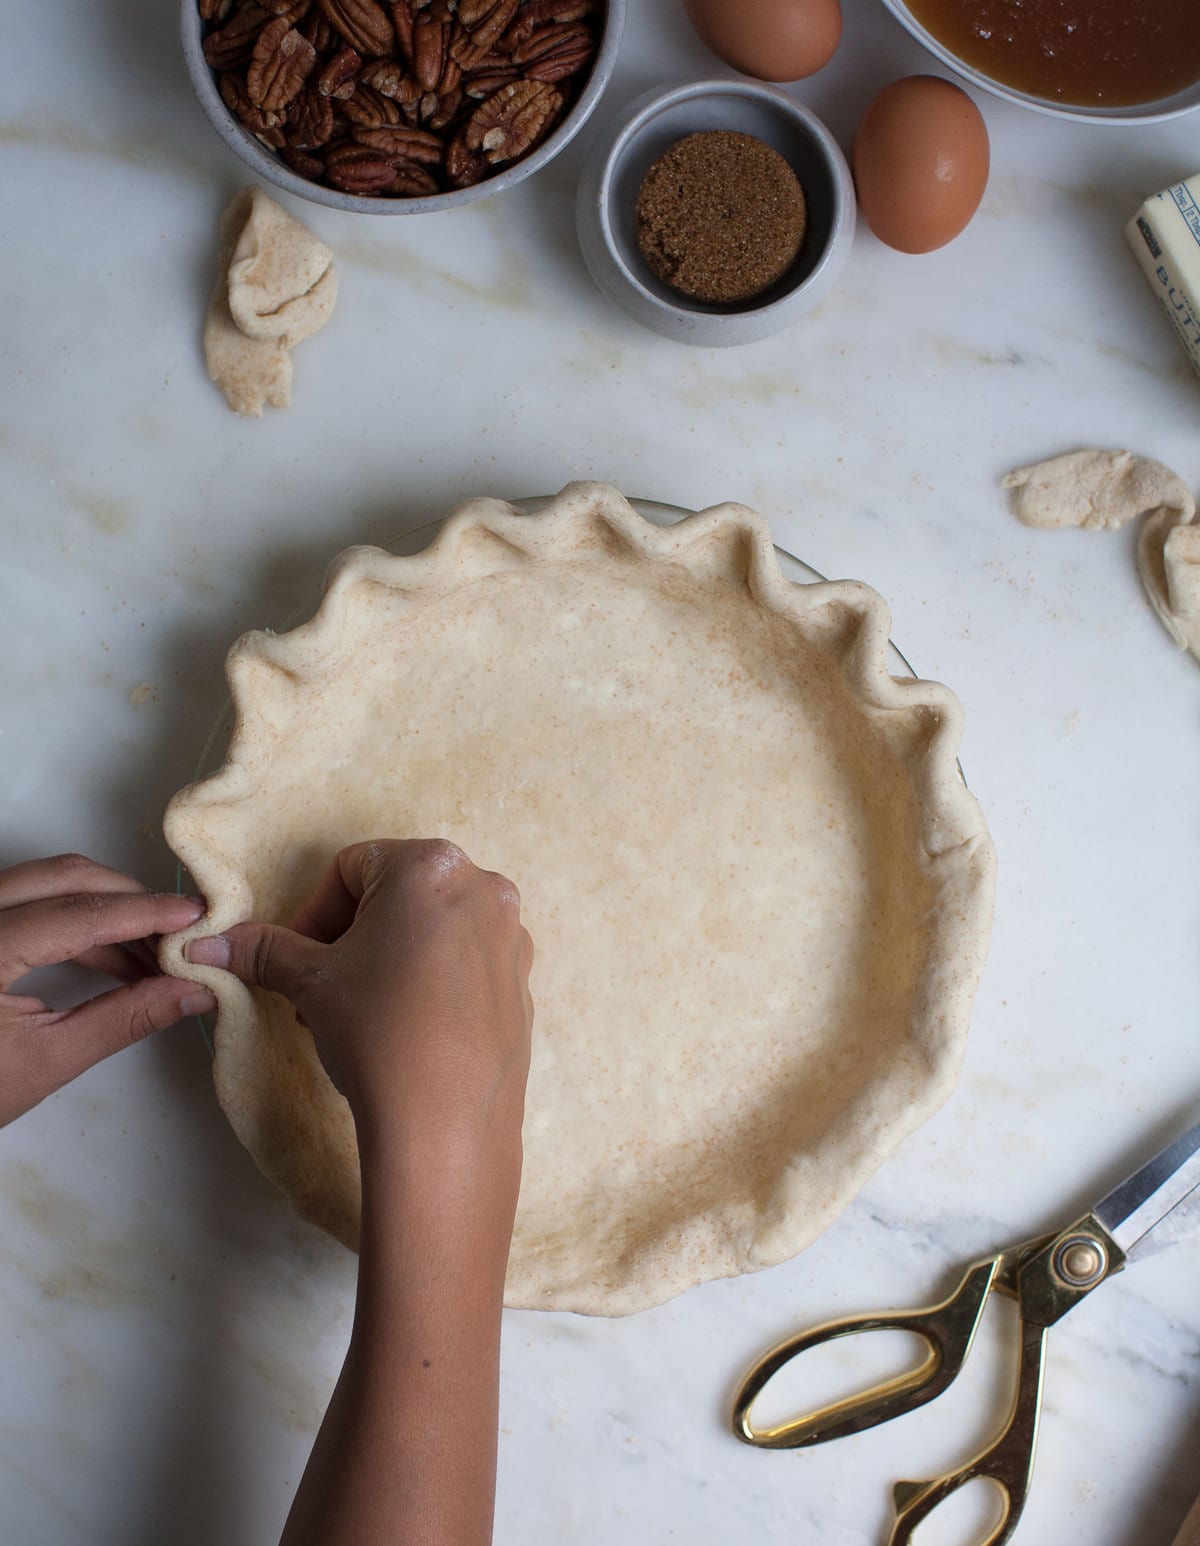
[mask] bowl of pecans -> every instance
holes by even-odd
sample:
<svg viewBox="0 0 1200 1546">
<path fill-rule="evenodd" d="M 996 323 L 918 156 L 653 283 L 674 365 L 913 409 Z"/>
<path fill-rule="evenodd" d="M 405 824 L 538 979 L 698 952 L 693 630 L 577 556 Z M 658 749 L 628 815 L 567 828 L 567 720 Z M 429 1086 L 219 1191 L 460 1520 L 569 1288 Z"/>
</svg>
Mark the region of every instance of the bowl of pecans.
<svg viewBox="0 0 1200 1546">
<path fill-rule="evenodd" d="M 418 213 L 451 208 L 501 191 L 537 171 L 563 149 L 589 117 L 610 77 L 624 19 L 625 0 L 181 0 L 181 35 L 188 71 L 202 106 L 225 143 L 262 178 L 291 193 L 337 209 L 374 214 Z"/>
</svg>

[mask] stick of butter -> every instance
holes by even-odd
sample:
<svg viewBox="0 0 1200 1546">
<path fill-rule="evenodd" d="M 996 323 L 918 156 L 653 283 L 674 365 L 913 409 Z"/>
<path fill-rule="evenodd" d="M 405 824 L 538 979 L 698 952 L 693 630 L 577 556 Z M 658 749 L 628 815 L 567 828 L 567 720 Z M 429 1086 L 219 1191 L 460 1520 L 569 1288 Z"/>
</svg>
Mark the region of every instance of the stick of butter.
<svg viewBox="0 0 1200 1546">
<path fill-rule="evenodd" d="M 1183 345 L 1194 368 L 1200 373 L 1200 172 L 1148 199 L 1125 228 L 1126 237 L 1143 271 Z"/>
</svg>

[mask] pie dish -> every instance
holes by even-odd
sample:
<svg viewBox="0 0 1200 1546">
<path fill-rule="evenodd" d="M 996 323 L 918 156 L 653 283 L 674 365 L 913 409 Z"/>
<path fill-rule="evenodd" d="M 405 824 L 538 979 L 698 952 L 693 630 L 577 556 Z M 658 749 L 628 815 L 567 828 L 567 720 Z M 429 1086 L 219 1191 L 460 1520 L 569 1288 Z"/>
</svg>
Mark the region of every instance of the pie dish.
<svg viewBox="0 0 1200 1546">
<path fill-rule="evenodd" d="M 663 528 L 644 519 L 611 487 L 574 483 L 532 517 L 494 499 L 469 500 L 416 556 L 357 547 L 335 560 L 317 616 L 286 635 L 247 634 L 227 663 L 235 721 L 225 766 L 171 801 L 166 837 L 210 904 L 206 920 L 163 943 L 163 965 L 209 983 L 219 997 L 214 1074 L 219 1099 L 243 1143 L 304 1216 L 355 1246 L 360 1187 L 352 1122 L 288 1004 L 213 970 L 182 965 L 185 939 L 252 917 L 286 921 L 339 846 L 369 836 L 444 835 L 516 881 L 538 952 L 532 984 L 537 1011 L 525 1130 L 525 1166 L 505 1300 L 511 1305 L 620 1315 L 661 1301 L 699 1281 L 772 1265 L 802 1249 L 837 1215 L 880 1162 L 948 1096 L 960 1061 L 990 927 L 995 855 L 984 822 L 956 767 L 962 709 L 947 688 L 888 674 L 888 611 L 878 595 L 857 581 L 793 585 L 781 575 L 765 520 L 740 505 L 720 505 Z"/>
</svg>

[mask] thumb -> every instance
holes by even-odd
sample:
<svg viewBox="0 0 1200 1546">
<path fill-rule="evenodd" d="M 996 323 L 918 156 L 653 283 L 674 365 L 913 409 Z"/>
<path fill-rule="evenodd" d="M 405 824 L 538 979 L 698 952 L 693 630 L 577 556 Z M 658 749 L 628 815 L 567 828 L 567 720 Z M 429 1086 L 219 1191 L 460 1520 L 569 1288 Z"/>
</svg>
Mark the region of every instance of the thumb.
<svg viewBox="0 0 1200 1546">
<path fill-rule="evenodd" d="M 217 967 L 229 971 L 245 983 L 279 993 L 295 1001 L 311 979 L 325 946 L 284 927 L 247 921 L 234 926 L 223 934 L 192 939 L 184 948 L 185 959 L 191 964 Z"/>
</svg>

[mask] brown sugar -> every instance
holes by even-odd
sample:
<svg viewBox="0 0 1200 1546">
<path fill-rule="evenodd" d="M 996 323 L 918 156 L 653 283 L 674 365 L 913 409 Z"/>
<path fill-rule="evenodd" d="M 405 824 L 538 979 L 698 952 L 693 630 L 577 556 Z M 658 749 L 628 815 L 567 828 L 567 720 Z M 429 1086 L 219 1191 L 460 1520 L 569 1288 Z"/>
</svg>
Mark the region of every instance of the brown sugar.
<svg viewBox="0 0 1200 1546">
<path fill-rule="evenodd" d="M 675 143 L 650 167 L 641 184 L 635 209 L 638 246 L 646 262 L 658 278 L 689 299 L 726 304 L 749 301 L 765 292 L 786 273 L 800 252 L 807 220 L 803 189 L 785 158 L 754 135 L 719 129 L 691 134 Z"/>
</svg>

